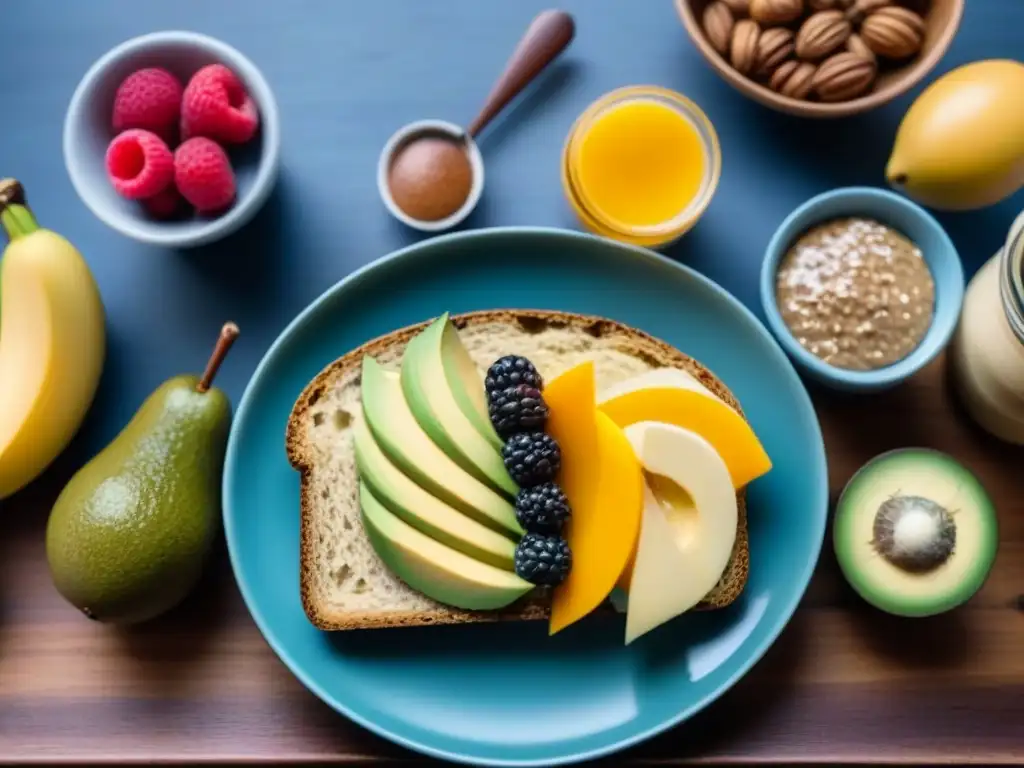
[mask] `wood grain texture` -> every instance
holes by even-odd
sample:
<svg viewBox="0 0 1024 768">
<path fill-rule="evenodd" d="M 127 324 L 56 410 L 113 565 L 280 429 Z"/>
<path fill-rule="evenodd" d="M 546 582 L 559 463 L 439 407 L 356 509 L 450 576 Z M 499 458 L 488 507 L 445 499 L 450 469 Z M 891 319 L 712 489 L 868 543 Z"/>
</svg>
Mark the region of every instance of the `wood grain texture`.
<svg viewBox="0 0 1024 768">
<path fill-rule="evenodd" d="M 204 582 L 187 604 L 158 622 L 125 635 L 85 621 L 55 594 L 44 563 L 43 536 L 46 513 L 69 474 L 117 433 L 146 394 L 167 376 L 201 367 L 216 329 L 230 317 L 243 332 L 218 380 L 235 401 L 275 335 L 315 296 L 353 269 L 419 238 L 390 221 L 375 192 L 372 169 L 384 140 L 398 127 L 420 117 L 471 120 L 530 19 L 551 4 L 546 0 L 301 0 L 291 3 L 189 0 L 165 2 L 34 0 L 7 5 L 0 33 L 8 66 L 0 68 L 5 123 L 0 142 L 0 175 L 21 179 L 40 221 L 69 237 L 87 256 L 102 290 L 109 320 L 109 354 L 100 393 L 80 436 L 38 484 L 0 505 L 0 762 L 308 762 L 374 764 L 422 762 L 336 715 L 297 682 L 264 642 L 241 602 L 222 547 Z M 906 386 L 886 395 L 853 399 L 815 391 L 827 445 L 834 494 L 860 464 L 882 450 L 914 443 L 948 450 L 974 468 L 997 501 L 1002 529 L 1000 556 L 985 589 L 965 608 L 935 619 L 903 623 L 866 608 L 844 585 L 827 545 L 816 577 L 794 621 L 751 673 L 704 714 L 607 764 L 667 765 L 690 761 L 721 763 L 1024 763 L 1024 611 L 1014 607 L 1024 591 L 1024 454 L 982 437 L 953 411 L 937 364 Z M 561 0 L 579 24 L 572 46 L 481 137 L 489 187 L 468 225 L 578 227 L 557 183 L 557 161 L 570 124 L 594 97 L 622 84 L 650 82 L 680 90 L 707 110 L 719 135 L 727 168 L 712 206 L 670 255 L 716 281 L 756 311 L 762 250 L 781 220 L 808 197 L 835 186 L 877 184 L 908 97 L 859 118 L 829 124 L 786 118 L 757 106 L 717 77 L 689 41 L 669 0 Z M 184 255 L 142 246 L 109 230 L 89 213 L 68 182 L 60 150 L 63 115 L 76 82 L 97 57 L 132 36 L 163 29 L 194 29 L 236 45 L 262 69 L 275 92 L 283 118 L 282 178 L 255 224 L 231 241 Z M 971 0 L 953 46 L 934 74 L 984 56 L 1020 58 L 1021 0 Z M 968 276 L 999 247 L 1024 200 L 1021 195 L 973 214 L 937 215 L 960 250 Z"/>
<path fill-rule="evenodd" d="M 900 621 L 866 607 L 844 584 L 828 546 L 802 608 L 772 649 L 744 680 L 696 719 L 626 754 L 633 765 L 683 762 L 945 762 L 1024 763 L 1024 617 L 1017 604 L 1024 592 L 1024 505 L 1018 493 L 1023 452 L 996 444 L 959 417 L 946 389 L 941 360 L 906 386 L 868 401 L 814 392 L 826 437 L 834 495 L 863 461 L 888 448 L 919 443 L 954 452 L 977 472 L 997 501 L 1003 540 L 997 563 L 982 593 L 961 609 L 934 619 Z M 0 762 L 181 761 L 398 762 L 417 759 L 337 716 L 291 677 L 260 636 L 240 600 L 222 546 L 199 591 L 178 610 L 151 625 L 123 633 L 88 622 L 61 601 L 50 585 L 43 552 L 43 520 L 53 493 L 39 488 L 20 507 L 19 516 L 4 519 L 0 554 Z"/>
</svg>

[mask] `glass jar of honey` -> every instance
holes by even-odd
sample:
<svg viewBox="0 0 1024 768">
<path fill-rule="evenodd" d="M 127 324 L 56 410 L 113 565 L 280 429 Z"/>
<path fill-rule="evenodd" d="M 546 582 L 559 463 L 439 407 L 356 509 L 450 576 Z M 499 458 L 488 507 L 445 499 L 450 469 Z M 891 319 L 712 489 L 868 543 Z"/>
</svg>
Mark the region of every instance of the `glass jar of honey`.
<svg viewBox="0 0 1024 768">
<path fill-rule="evenodd" d="M 638 245 L 660 248 L 677 240 L 695 224 L 707 207 L 718 185 L 721 167 L 721 154 L 717 135 L 709 119 L 697 105 L 677 92 L 654 86 L 630 86 L 612 91 L 591 104 L 574 123 L 563 148 L 562 173 L 564 192 L 583 225 L 596 234 Z"/>
</svg>

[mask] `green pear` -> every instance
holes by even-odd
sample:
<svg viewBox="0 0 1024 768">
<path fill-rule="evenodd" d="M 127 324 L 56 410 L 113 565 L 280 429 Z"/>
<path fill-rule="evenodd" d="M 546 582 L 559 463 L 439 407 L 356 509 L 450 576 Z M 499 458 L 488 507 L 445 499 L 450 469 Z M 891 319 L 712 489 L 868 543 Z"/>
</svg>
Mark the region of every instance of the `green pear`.
<svg viewBox="0 0 1024 768">
<path fill-rule="evenodd" d="M 145 401 L 116 438 L 72 477 L 51 510 L 46 533 L 47 558 L 54 584 L 64 598 L 91 619 L 114 624 L 131 624 L 147 621 L 174 607 L 192 590 L 202 572 L 219 527 L 222 467 L 232 415 L 229 398 L 211 384 L 216 372 L 238 334 L 238 327 L 229 322 L 224 327 L 203 376 L 184 375 L 171 378 L 158 387 Z"/>
</svg>

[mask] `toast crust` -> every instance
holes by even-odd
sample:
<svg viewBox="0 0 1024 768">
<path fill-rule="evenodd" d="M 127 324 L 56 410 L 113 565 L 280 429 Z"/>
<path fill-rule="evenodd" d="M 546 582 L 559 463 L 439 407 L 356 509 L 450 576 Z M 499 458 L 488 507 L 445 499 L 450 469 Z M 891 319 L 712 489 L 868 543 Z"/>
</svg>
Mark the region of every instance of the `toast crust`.
<svg viewBox="0 0 1024 768">
<path fill-rule="evenodd" d="M 317 552 L 317 537 L 312 518 L 314 505 L 312 476 L 316 469 L 313 452 L 306 435 L 310 409 L 343 377 L 359 366 L 365 355 L 375 356 L 403 345 L 432 322 L 433 318 L 398 329 L 370 340 L 333 361 L 308 383 L 296 400 L 286 428 L 285 442 L 288 461 L 300 474 L 300 589 L 303 608 L 310 622 L 319 629 L 330 631 L 394 627 L 511 621 L 542 620 L 547 619 L 549 597 L 546 590 L 538 590 L 501 611 L 466 611 L 442 605 L 423 611 L 362 612 L 337 610 L 319 600 L 315 592 L 313 569 Z M 479 311 L 450 315 L 451 320 L 457 329 L 496 323 L 512 325 L 529 334 L 545 328 L 571 328 L 598 338 L 615 336 L 617 348 L 656 367 L 682 368 L 746 419 L 737 398 L 707 367 L 665 342 L 637 329 L 604 317 L 546 310 L 506 309 Z M 730 562 L 720 582 L 694 610 L 713 610 L 727 607 L 741 594 L 749 575 L 749 549 L 745 489 L 737 491 L 738 515 L 737 533 Z M 597 613 L 613 614 L 613 609 L 606 602 Z"/>
</svg>

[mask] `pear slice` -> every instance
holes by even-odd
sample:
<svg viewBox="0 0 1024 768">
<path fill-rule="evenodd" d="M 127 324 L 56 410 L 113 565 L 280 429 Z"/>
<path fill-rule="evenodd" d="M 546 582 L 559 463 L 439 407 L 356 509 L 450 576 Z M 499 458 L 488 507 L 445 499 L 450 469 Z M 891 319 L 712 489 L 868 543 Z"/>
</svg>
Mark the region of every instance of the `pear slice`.
<svg viewBox="0 0 1024 768">
<path fill-rule="evenodd" d="M 736 495 L 728 468 L 710 443 L 698 434 L 671 424 L 646 421 L 631 425 L 624 430 L 644 470 L 644 501 L 639 539 L 629 586 L 625 640 L 626 644 L 692 608 L 715 587 L 728 565 L 736 538 L 738 515 Z"/>
</svg>

